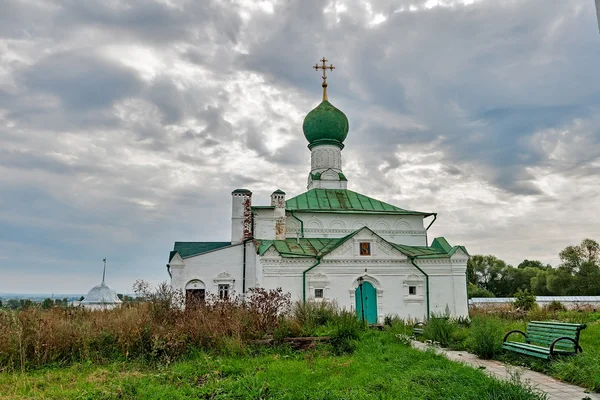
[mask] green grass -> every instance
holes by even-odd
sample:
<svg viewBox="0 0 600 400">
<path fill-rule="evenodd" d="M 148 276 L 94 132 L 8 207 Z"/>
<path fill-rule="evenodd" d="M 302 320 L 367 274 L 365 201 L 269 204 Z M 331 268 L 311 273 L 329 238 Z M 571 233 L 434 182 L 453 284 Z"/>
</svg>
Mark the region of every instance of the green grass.
<svg viewBox="0 0 600 400">
<path fill-rule="evenodd" d="M 198 353 L 170 365 L 150 366 L 133 362 L 114 362 L 106 365 L 78 364 L 63 368 L 49 368 L 21 373 L 0 373 L 0 400 L 29 398 L 46 399 L 176 399 L 199 398 L 230 399 L 465 399 L 536 399 L 543 398 L 518 384 L 498 381 L 487 376 L 482 372 L 447 360 L 430 352 L 419 352 L 402 344 L 393 331 L 383 332 L 368 332 L 362 335 L 354 355 L 334 356 L 326 347 L 306 352 L 295 352 L 283 349 L 254 351 L 254 355 L 238 356 L 216 356 L 205 353 Z"/>
<path fill-rule="evenodd" d="M 560 312 L 550 315 L 544 315 L 542 311 L 534 311 L 520 319 L 497 313 L 484 314 L 477 313 L 470 327 L 465 327 L 449 321 L 454 327 L 444 329 L 451 331 L 449 347 L 456 350 L 465 350 L 502 361 L 510 364 L 522 366 L 547 374 L 561 380 L 584 387 L 596 392 L 600 392 L 600 312 L 578 312 L 572 311 Z M 503 351 L 500 347 L 504 334 L 512 330 L 517 330 L 525 331 L 528 319 L 537 320 L 555 320 L 564 322 L 585 323 L 588 327 L 580 332 L 580 344 L 583 349 L 583 354 L 559 358 L 552 361 L 548 361 L 513 353 Z M 524 340 L 520 334 L 511 335 L 510 340 L 519 341 Z M 486 324 L 488 329 L 477 329 Z"/>
</svg>

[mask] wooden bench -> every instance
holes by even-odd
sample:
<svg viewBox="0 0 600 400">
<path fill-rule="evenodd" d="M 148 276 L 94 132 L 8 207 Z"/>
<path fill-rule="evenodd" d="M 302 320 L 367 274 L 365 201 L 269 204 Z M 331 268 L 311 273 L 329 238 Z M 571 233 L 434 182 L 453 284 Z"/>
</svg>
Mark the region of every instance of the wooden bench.
<svg viewBox="0 0 600 400">
<path fill-rule="evenodd" d="M 419 335 L 423 335 L 425 323 L 423 322 L 417 322 L 413 327 L 413 336 L 415 337 Z"/>
<path fill-rule="evenodd" d="M 578 324 L 554 322 L 532 321 L 528 323 L 526 333 L 518 330 L 514 330 L 507 333 L 504 338 L 502 348 L 505 350 L 523 354 L 544 359 L 550 359 L 556 355 L 573 355 L 583 351 L 579 343 L 580 331 L 586 328 L 586 324 Z M 506 341 L 512 333 L 518 333 L 524 336 L 525 342 Z"/>
</svg>

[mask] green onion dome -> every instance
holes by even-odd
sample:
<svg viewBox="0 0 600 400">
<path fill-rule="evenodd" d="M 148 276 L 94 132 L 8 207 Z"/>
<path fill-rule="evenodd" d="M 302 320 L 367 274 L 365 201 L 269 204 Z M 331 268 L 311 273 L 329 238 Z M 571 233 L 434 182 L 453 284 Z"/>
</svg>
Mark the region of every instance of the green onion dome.
<svg viewBox="0 0 600 400">
<path fill-rule="evenodd" d="M 308 113 L 303 122 L 303 131 L 305 136 L 309 143 L 310 150 L 315 146 L 322 144 L 332 144 L 343 148 L 343 142 L 347 136 L 349 125 L 346 115 L 326 100 L 323 100 L 317 107 Z"/>
</svg>

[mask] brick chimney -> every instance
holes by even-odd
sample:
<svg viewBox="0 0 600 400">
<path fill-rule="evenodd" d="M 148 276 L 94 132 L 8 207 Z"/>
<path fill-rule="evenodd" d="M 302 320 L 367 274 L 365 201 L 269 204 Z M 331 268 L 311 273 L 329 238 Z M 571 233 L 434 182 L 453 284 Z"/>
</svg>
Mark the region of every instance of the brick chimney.
<svg viewBox="0 0 600 400">
<path fill-rule="evenodd" d="M 285 240 L 286 236 L 286 224 L 285 201 L 285 192 L 278 189 L 271 194 L 271 206 L 275 207 L 274 211 L 275 223 L 275 240 Z"/>
</svg>

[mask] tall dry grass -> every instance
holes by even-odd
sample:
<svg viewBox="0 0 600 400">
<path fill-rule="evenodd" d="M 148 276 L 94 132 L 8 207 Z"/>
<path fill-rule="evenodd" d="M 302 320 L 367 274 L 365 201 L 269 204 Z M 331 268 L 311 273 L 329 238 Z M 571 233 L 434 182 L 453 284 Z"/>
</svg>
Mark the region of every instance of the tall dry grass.
<svg viewBox="0 0 600 400">
<path fill-rule="evenodd" d="M 127 304 L 118 309 L 93 311 L 77 308 L 43 310 L 38 308 L 14 311 L 0 310 L 0 370 L 23 370 L 50 364 L 64 364 L 81 361 L 101 362 L 110 359 L 141 358 L 145 360 L 168 362 L 187 353 L 192 349 L 217 349 L 222 345 L 240 344 L 244 341 L 272 336 L 280 329 L 284 315 L 289 315 L 291 304 L 289 295 L 279 290 L 258 289 L 251 292 L 244 301 L 239 297 L 233 296 L 228 299 L 208 297 L 204 303 L 191 307 L 181 308 L 181 296 L 163 285 L 153 292 L 146 287 L 138 288 L 145 301 Z"/>
</svg>

